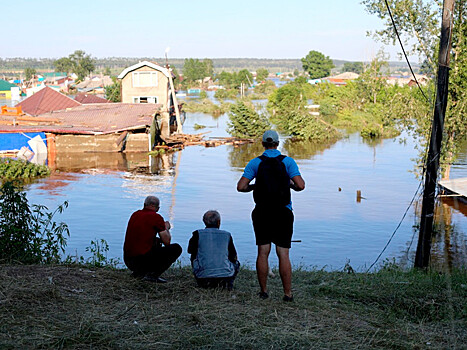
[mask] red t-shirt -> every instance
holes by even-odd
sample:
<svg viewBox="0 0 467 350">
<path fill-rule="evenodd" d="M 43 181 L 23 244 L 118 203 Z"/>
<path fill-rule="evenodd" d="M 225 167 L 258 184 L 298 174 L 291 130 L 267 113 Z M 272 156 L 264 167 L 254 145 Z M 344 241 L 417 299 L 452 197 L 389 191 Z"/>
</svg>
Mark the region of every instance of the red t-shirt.
<svg viewBox="0 0 467 350">
<path fill-rule="evenodd" d="M 128 257 L 132 257 L 145 254 L 152 248 L 156 234 L 166 230 L 164 218 L 153 210 L 147 209 L 142 209 L 133 213 L 129 220 L 125 237 L 124 248 L 124 255 Z"/>
</svg>

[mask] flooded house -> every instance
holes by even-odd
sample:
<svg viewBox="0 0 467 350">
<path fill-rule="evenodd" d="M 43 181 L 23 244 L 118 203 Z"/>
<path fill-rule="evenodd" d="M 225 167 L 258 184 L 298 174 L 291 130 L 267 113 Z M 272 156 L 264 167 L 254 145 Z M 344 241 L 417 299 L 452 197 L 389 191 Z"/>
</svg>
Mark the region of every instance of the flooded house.
<svg viewBox="0 0 467 350">
<path fill-rule="evenodd" d="M 145 159 L 154 144 L 158 130 L 156 121 L 160 114 L 162 105 L 156 104 L 112 103 L 85 103 L 79 102 L 48 87 L 44 88 L 14 107 L 2 108 L 0 116 L 0 152 L 23 156 L 29 160 L 33 159 L 38 163 L 47 163 L 52 167 L 60 163 L 68 163 L 90 154 L 104 154 L 141 153 Z M 122 157 L 112 156 L 112 161 L 120 161 Z M 107 155 L 99 158 L 109 158 Z"/>
<path fill-rule="evenodd" d="M 180 133 L 184 117 L 176 98 L 176 93 L 173 82 L 174 76 L 170 70 L 153 62 L 143 61 L 124 69 L 117 78 L 121 80 L 121 94 L 123 103 L 152 104 L 161 104 L 160 126 L 162 140 L 169 137 L 172 132 L 176 131 Z"/>
</svg>

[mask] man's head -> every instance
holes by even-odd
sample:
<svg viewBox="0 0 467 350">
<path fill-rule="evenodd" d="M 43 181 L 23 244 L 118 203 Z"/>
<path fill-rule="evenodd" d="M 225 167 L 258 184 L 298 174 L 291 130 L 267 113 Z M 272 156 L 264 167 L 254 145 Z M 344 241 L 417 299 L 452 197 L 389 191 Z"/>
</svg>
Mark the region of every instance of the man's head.
<svg viewBox="0 0 467 350">
<path fill-rule="evenodd" d="M 262 139 L 262 145 L 267 149 L 274 149 L 278 147 L 279 143 L 279 137 L 277 132 L 273 130 L 268 130 L 264 132 Z"/>
<path fill-rule="evenodd" d="M 144 208 L 151 209 L 157 211 L 159 210 L 160 202 L 158 198 L 154 196 L 147 196 L 145 199 L 144 204 Z"/>
<path fill-rule="evenodd" d="M 206 227 L 215 228 L 219 228 L 221 219 L 219 212 L 215 210 L 208 210 L 203 216 L 203 221 L 206 226 Z"/>
</svg>

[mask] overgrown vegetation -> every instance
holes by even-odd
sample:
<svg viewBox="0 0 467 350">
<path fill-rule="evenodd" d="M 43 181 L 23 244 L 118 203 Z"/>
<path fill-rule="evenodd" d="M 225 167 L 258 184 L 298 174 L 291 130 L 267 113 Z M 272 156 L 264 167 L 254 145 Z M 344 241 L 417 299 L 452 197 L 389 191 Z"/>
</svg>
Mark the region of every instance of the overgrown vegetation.
<svg viewBox="0 0 467 350">
<path fill-rule="evenodd" d="M 36 177 L 41 177 L 50 175 L 50 171 L 48 167 L 44 165 L 38 165 L 28 162 L 24 160 L 16 160 L 9 158 L 0 158 L 0 181 L 21 179 L 24 180 L 30 179 Z"/>
<path fill-rule="evenodd" d="M 170 281 L 166 284 L 154 284 L 132 278 L 128 271 L 97 268 L 54 266 L 2 266 L 0 268 L 0 334 L 0 348 L 68 348 L 168 349 L 197 348 L 224 349 L 355 349 L 461 349 L 467 342 L 467 275 L 465 270 L 442 274 L 436 273 L 404 272 L 392 267 L 373 274 L 351 274 L 340 272 L 309 271 L 295 270 L 293 274 L 293 292 L 296 300 L 292 303 L 282 303 L 282 289 L 279 277 L 269 279 L 269 300 L 260 300 L 256 294 L 258 290 L 255 271 L 241 268 L 233 292 L 198 289 L 189 267 L 170 268 L 164 275 Z"/>
<path fill-rule="evenodd" d="M 259 113 L 255 110 L 254 106 L 239 99 L 233 106 L 232 104 L 229 114 L 228 131 L 232 136 L 242 138 L 253 138 L 260 137 L 266 130 L 270 128 L 270 124 L 265 113 Z"/>
<path fill-rule="evenodd" d="M 40 205 L 29 205 L 25 192 L 21 191 L 10 182 L 5 182 L 0 189 L 0 262 L 12 263 L 12 262 L 29 264 L 38 263 L 55 263 L 60 262 L 62 254 L 66 245 L 66 241 L 69 234 L 68 226 L 64 223 L 58 223 L 53 220 L 56 213 L 60 213 L 69 205 L 66 201 L 51 213 L 46 206 Z"/>
<path fill-rule="evenodd" d="M 204 99 L 199 101 L 190 101 L 183 104 L 183 110 L 187 112 L 199 112 L 213 115 L 218 116 L 227 112 L 230 108 L 231 104 L 226 102 L 223 102 L 219 104 L 215 104 L 215 103 L 208 99 Z"/>
</svg>

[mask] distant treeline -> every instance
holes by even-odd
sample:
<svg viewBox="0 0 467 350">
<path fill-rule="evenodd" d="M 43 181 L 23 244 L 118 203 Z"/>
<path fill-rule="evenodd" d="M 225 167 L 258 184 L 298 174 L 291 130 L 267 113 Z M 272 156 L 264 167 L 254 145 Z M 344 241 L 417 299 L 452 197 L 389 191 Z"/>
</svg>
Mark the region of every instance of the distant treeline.
<svg viewBox="0 0 467 350">
<path fill-rule="evenodd" d="M 287 72 L 292 72 L 296 69 L 302 71 L 302 63 L 300 59 L 276 59 L 254 58 L 212 58 L 215 73 L 223 71 L 233 72 L 245 69 L 251 71 L 255 71 L 259 68 L 266 68 L 270 73 Z M 21 72 L 28 68 L 32 68 L 39 72 L 42 71 L 54 71 L 54 66 L 53 62 L 57 59 L 51 58 L 0 58 L 0 73 L 10 73 Z M 164 64 L 166 58 L 146 57 L 137 58 L 133 57 L 110 57 L 108 58 L 93 58 L 95 66 L 95 72 L 101 72 L 106 68 L 110 68 L 114 72 L 118 71 L 141 61 L 147 60 Z M 181 73 L 186 59 L 177 58 L 170 58 L 169 63 L 174 66 Z M 389 66 L 392 71 L 398 70 L 402 71 L 407 70 L 406 62 L 389 62 Z M 353 61 L 337 60 L 333 60 L 335 67 L 332 71 L 339 72 L 344 63 Z M 419 66 L 415 63 L 415 67 Z"/>
</svg>

